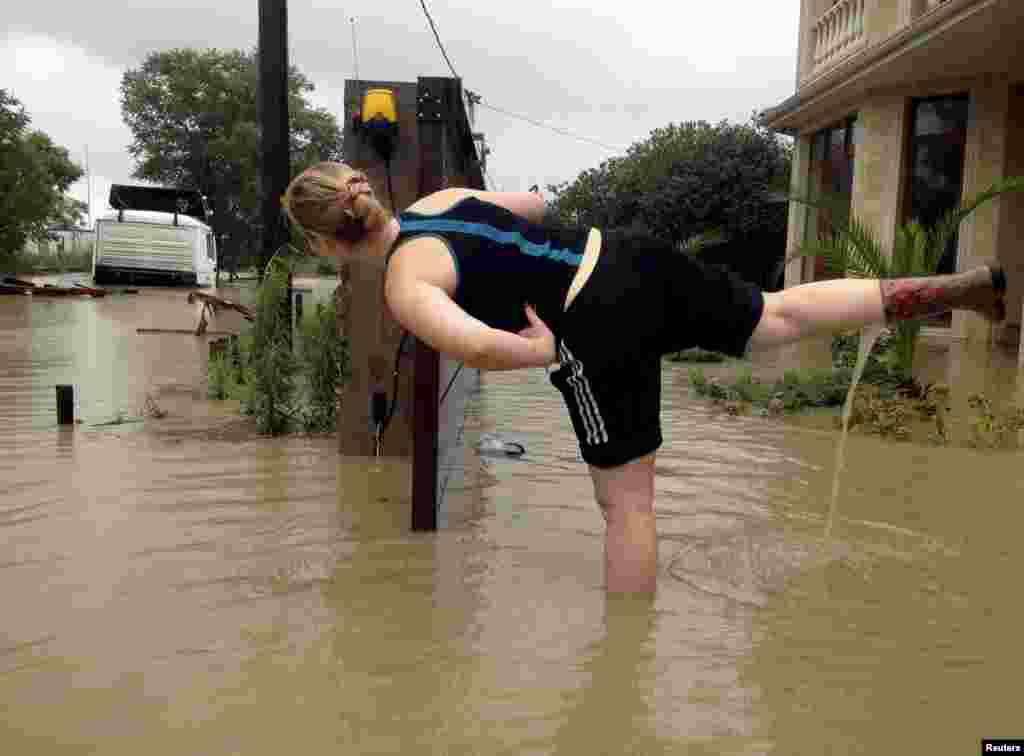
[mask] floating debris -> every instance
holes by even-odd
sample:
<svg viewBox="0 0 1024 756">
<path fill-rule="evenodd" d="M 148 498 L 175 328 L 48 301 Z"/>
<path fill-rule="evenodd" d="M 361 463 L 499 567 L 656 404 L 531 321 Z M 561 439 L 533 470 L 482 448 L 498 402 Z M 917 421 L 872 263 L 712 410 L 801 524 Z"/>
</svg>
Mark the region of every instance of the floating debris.
<svg viewBox="0 0 1024 756">
<path fill-rule="evenodd" d="M 482 437 L 477 446 L 478 453 L 488 456 L 513 457 L 519 457 L 525 454 L 525 448 L 521 443 L 506 441 L 496 436 L 487 435 Z"/>
<path fill-rule="evenodd" d="M 202 335 L 206 333 L 208 322 L 208 316 L 216 315 L 217 311 L 223 309 L 238 312 L 247 320 L 251 322 L 255 320 L 255 313 L 249 308 L 214 295 L 198 291 L 193 291 L 188 296 L 188 303 L 200 302 L 202 306 L 199 316 L 199 320 L 194 335 Z"/>
<path fill-rule="evenodd" d="M 47 284 L 40 285 L 30 282 L 11 277 L 4 277 L 0 287 L 0 294 L 13 294 L 56 297 L 61 296 L 91 296 L 96 298 L 105 296 L 112 292 L 105 289 L 90 287 L 80 284 L 76 284 L 72 287 L 64 287 Z"/>
</svg>

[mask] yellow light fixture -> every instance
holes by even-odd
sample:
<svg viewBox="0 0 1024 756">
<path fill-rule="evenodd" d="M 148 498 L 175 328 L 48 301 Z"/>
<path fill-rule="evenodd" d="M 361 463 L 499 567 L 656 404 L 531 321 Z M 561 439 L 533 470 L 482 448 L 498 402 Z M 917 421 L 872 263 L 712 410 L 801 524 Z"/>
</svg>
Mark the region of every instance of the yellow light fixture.
<svg viewBox="0 0 1024 756">
<path fill-rule="evenodd" d="M 364 94 L 360 111 L 355 118 L 354 128 L 356 132 L 365 134 L 384 161 L 390 159 L 398 134 L 398 123 L 396 97 L 393 90 L 381 88 L 368 89 Z"/>
</svg>

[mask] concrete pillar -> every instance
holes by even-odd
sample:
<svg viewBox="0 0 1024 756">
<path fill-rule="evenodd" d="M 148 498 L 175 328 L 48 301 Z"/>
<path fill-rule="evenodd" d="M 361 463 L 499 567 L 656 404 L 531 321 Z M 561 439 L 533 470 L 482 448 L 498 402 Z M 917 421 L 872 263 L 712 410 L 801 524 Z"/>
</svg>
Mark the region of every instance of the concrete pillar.
<svg viewBox="0 0 1024 756">
<path fill-rule="evenodd" d="M 971 199 L 1004 177 L 1009 147 L 1007 133 L 1010 111 L 1010 87 L 1006 79 L 1000 76 L 989 76 L 980 80 L 970 90 L 971 101 L 964 168 L 963 199 Z M 959 237 L 958 270 L 965 270 L 979 265 L 997 262 L 999 255 L 999 240 L 1002 199 L 996 199 L 980 208 L 962 224 Z M 994 336 L 993 329 L 987 321 L 979 315 L 966 311 L 957 311 L 953 313 L 952 338 L 989 342 Z"/>
<path fill-rule="evenodd" d="M 792 258 L 785 268 L 784 288 L 788 288 L 803 283 L 804 259 L 794 257 L 807 239 L 808 216 L 813 210 L 807 205 L 797 202 L 790 202 L 789 209 L 786 253 L 787 259 Z M 794 146 L 791 182 L 791 193 L 798 197 L 808 197 L 810 193 L 809 171 L 812 135 L 799 135 Z"/>
<path fill-rule="evenodd" d="M 906 138 L 907 103 L 905 97 L 888 95 L 866 100 L 858 112 L 860 139 L 856 147 L 851 214 L 874 230 L 887 254 L 891 254 L 896 229 L 902 216 L 902 208 Z"/>
<path fill-rule="evenodd" d="M 1024 192 L 1007 194 L 1000 200 L 1001 204 L 998 259 L 1007 271 L 1008 279 L 1007 304 L 1008 313 L 1007 325 L 1000 338 L 1014 347 L 1020 343 L 1022 319 L 1022 303 L 1024 299 L 1024 222 Z M 1005 173 L 1007 177 L 1024 176 L 1024 85 L 1019 84 L 1011 89 L 1007 125 L 1008 146 Z M 1021 360 L 1024 367 L 1024 350 L 1021 350 Z"/>
</svg>

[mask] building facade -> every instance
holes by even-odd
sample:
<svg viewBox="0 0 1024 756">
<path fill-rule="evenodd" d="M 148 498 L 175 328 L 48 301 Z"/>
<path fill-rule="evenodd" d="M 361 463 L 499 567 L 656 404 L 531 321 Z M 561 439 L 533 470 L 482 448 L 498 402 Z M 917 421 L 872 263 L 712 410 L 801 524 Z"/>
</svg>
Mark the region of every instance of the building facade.
<svg viewBox="0 0 1024 756">
<path fill-rule="evenodd" d="M 795 137 L 792 192 L 801 196 L 824 192 L 839 198 L 852 215 L 868 223 L 890 250 L 898 226 L 914 218 L 927 224 L 1005 177 L 1024 175 L 1024 3 L 1019 0 L 802 0 L 795 95 L 763 114 L 769 127 Z M 1008 271 L 1008 322 L 994 329 L 975 313 L 961 312 L 930 322 L 925 334 L 938 338 L 1019 343 L 1024 282 L 1024 194 L 1008 194 L 982 207 L 962 225 L 957 240 L 942 255 L 939 272 L 952 272 L 987 263 L 999 263 Z M 787 247 L 789 255 L 825 229 L 821 213 L 801 203 L 791 203 Z M 786 287 L 828 276 L 821 261 L 807 258 L 793 260 L 786 268 Z"/>
</svg>

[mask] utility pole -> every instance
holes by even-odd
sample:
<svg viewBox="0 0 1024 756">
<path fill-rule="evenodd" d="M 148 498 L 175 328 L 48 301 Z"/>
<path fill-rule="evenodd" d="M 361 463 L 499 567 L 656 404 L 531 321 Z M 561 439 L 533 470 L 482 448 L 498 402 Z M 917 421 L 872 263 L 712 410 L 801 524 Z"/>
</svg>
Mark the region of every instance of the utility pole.
<svg viewBox="0 0 1024 756">
<path fill-rule="evenodd" d="M 290 175 L 288 87 L 288 63 L 287 0 L 259 0 L 259 85 L 258 100 L 260 108 L 262 167 L 262 215 L 263 225 L 261 278 L 274 254 L 288 243 L 289 238 L 280 199 L 286 190 Z M 289 272 L 286 297 L 282 307 L 282 316 L 287 323 L 292 323 L 292 277 Z M 290 346 L 292 331 L 290 327 L 288 333 Z"/>
<path fill-rule="evenodd" d="M 277 250 L 288 241 L 288 234 L 279 200 L 287 187 L 290 172 L 289 155 L 288 68 L 287 0 L 259 0 L 259 85 L 258 96 L 261 130 L 263 239 L 261 247 L 262 269 Z"/>
</svg>

